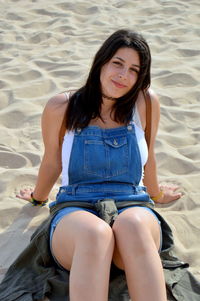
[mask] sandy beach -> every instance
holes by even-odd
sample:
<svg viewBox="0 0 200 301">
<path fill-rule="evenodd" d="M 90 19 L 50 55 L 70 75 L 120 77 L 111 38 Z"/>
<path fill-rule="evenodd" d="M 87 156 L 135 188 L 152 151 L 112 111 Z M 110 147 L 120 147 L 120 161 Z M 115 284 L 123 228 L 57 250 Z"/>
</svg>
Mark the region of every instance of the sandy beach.
<svg viewBox="0 0 200 301">
<path fill-rule="evenodd" d="M 180 185 L 180 189 L 184 194 L 180 200 L 166 205 L 156 205 L 158 211 L 167 219 L 174 233 L 176 253 L 180 259 L 189 263 L 191 272 L 200 280 L 200 151 L 200 81 L 200 9 L 198 0 L 151 0 L 147 1 L 131 0 L 118 1 L 113 0 L 73 1 L 54 0 L 48 3 L 43 0 L 0 0 L 0 131 L 1 135 L 0 148 L 0 281 L 10 265 L 27 244 L 33 231 L 48 216 L 48 207 L 38 209 L 15 197 L 15 193 L 21 188 L 34 186 L 43 151 L 40 123 L 41 114 L 48 99 L 58 93 L 73 88 L 77 88 L 84 83 L 94 55 L 103 41 L 115 30 L 128 27 L 142 33 L 149 43 L 152 54 L 152 87 L 159 96 L 161 105 L 161 121 L 156 143 L 157 166 L 160 182 L 170 182 Z M 54 186 L 49 200 L 54 200 L 60 181 Z"/>
</svg>

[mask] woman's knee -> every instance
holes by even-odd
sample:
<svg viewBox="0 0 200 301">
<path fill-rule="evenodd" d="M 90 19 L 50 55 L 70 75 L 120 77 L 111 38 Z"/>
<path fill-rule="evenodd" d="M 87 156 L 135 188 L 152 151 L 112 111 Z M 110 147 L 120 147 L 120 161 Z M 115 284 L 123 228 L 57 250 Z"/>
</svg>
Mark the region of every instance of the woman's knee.
<svg viewBox="0 0 200 301">
<path fill-rule="evenodd" d="M 89 213 L 83 212 L 76 212 L 75 214 L 71 214 L 71 216 L 67 216 L 62 219 L 57 226 L 54 233 L 53 241 L 55 241 L 62 246 L 66 246 L 65 248 L 74 252 L 75 248 L 83 246 L 86 248 L 91 248 L 92 251 L 100 247 L 107 242 L 107 243 L 112 245 L 114 240 L 113 233 L 111 227 L 102 220 L 95 216 Z M 54 239 L 56 235 L 57 239 Z"/>
<path fill-rule="evenodd" d="M 128 234 L 129 233 L 134 233 L 135 235 L 139 235 L 143 229 L 143 224 L 141 218 L 141 217 L 136 214 L 132 214 L 131 216 L 129 215 L 119 215 L 115 222 L 113 226 L 113 231 L 115 235 L 119 236 L 123 236 Z"/>
<path fill-rule="evenodd" d="M 73 217 L 72 215 L 62 219 L 57 226 L 53 235 L 52 242 L 52 250 L 53 254 L 61 265 L 70 270 L 70 268 L 75 252 L 89 256 L 95 257 L 99 256 L 99 254 L 107 252 L 107 254 L 112 254 L 114 247 L 114 236 L 111 227 L 102 220 L 95 216 L 93 216 L 87 213 L 80 212 L 76 212 Z"/>
<path fill-rule="evenodd" d="M 113 230 L 116 240 L 117 244 L 127 244 L 131 243 L 135 248 L 144 248 L 148 247 L 150 243 L 157 243 L 160 237 L 159 230 L 159 226 L 157 222 L 154 218 L 149 212 L 142 212 L 139 210 L 131 210 L 131 211 L 120 214 L 116 220 L 113 226 Z"/>
<path fill-rule="evenodd" d="M 106 245 L 109 247 L 113 248 L 114 244 L 114 237 L 113 232 L 111 228 L 108 224 L 101 220 L 97 220 L 99 221 L 94 224 L 92 224 L 84 225 L 82 230 L 77 240 L 76 241 L 77 246 L 84 245 L 93 250 L 103 249 Z"/>
</svg>

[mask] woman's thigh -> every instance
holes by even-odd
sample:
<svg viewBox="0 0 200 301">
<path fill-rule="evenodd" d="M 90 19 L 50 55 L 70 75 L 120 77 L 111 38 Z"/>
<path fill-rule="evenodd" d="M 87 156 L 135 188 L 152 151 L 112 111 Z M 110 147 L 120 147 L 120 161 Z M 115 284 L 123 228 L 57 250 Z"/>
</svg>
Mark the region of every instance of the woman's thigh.
<svg viewBox="0 0 200 301">
<path fill-rule="evenodd" d="M 79 210 L 72 211 L 72 212 L 62 217 L 51 234 L 50 245 L 52 254 L 56 262 L 63 268 L 70 270 L 75 249 L 82 248 L 89 248 L 89 246 L 93 247 L 97 245 L 97 241 L 100 240 L 112 239 L 112 230 L 109 225 L 102 220 L 93 213 L 86 210 L 80 208 Z"/>
<path fill-rule="evenodd" d="M 118 216 L 113 225 L 113 230 L 116 242 L 114 252 L 113 261 L 119 268 L 124 269 L 123 261 L 122 256 L 119 251 L 118 243 L 126 243 L 134 244 L 139 246 L 140 242 L 145 243 L 150 241 L 155 244 L 156 247 L 159 253 L 160 252 L 162 243 L 162 233 L 160 223 L 158 219 L 151 209 L 144 207 L 131 207 L 133 208 L 128 208 L 120 212 L 119 216 Z"/>
</svg>

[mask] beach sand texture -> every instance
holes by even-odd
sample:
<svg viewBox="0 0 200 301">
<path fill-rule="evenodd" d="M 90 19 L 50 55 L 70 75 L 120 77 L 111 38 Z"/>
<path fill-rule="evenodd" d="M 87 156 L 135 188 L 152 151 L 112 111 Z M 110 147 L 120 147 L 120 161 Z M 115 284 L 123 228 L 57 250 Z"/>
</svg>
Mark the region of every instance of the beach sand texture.
<svg viewBox="0 0 200 301">
<path fill-rule="evenodd" d="M 200 83 L 200 9 L 198 0 L 179 0 L 171 1 L 151 0 L 147 1 L 131 0 L 118 1 L 113 0 L 71 1 L 56 0 L 49 2 L 42 0 L 0 0 L 0 131 L 1 135 L 0 148 L 0 281 L 12 262 L 28 243 L 32 233 L 48 214 L 48 208 L 35 208 L 23 201 L 16 198 L 15 194 L 21 187 L 34 186 L 43 151 L 40 124 L 40 117 L 45 104 L 50 97 L 62 91 L 80 86 L 85 80 L 94 55 L 104 39 L 117 29 L 127 27 L 142 33 L 149 43 L 152 54 L 152 88 L 159 94 L 161 105 L 161 120 L 156 145 L 157 164 L 160 182 L 172 182 L 180 185 L 184 196 L 175 203 L 156 206 L 172 227 L 174 233 L 177 255 L 184 261 L 189 262 L 191 271 L 200 280 L 200 152 Z M 53 188 L 50 199 L 53 200 L 60 182 Z"/>
</svg>

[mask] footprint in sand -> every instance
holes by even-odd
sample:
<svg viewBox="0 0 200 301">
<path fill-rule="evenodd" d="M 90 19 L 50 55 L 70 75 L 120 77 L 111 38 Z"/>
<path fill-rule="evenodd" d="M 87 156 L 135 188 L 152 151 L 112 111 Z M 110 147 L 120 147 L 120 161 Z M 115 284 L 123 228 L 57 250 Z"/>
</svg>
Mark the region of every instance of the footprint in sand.
<svg viewBox="0 0 200 301">
<path fill-rule="evenodd" d="M 8 169 L 12 169 L 21 168 L 27 165 L 28 165 L 29 162 L 28 162 L 27 158 L 17 153 L 10 152 L 4 151 L 0 151 L 0 167 L 2 167 Z"/>
<path fill-rule="evenodd" d="M 32 166 L 34 167 L 39 165 L 41 161 L 40 156 L 36 154 L 28 152 L 20 152 L 20 154 L 27 158 L 31 163 Z"/>
<path fill-rule="evenodd" d="M 10 111 L 12 110 L 6 112 L 2 111 L 0 114 L 0 119 L 1 125 L 7 128 L 8 129 L 16 129 L 22 127 L 27 118 L 24 112 L 17 110 L 13 109 L 15 110 Z"/>
<path fill-rule="evenodd" d="M 0 144 L 0 167 L 11 169 L 20 168 L 26 166 L 32 166 L 34 167 L 39 165 L 41 161 L 41 159 L 39 155 L 30 152 L 26 152 L 14 153 L 11 148 L 10 150 L 8 147 L 2 146 Z"/>
</svg>

